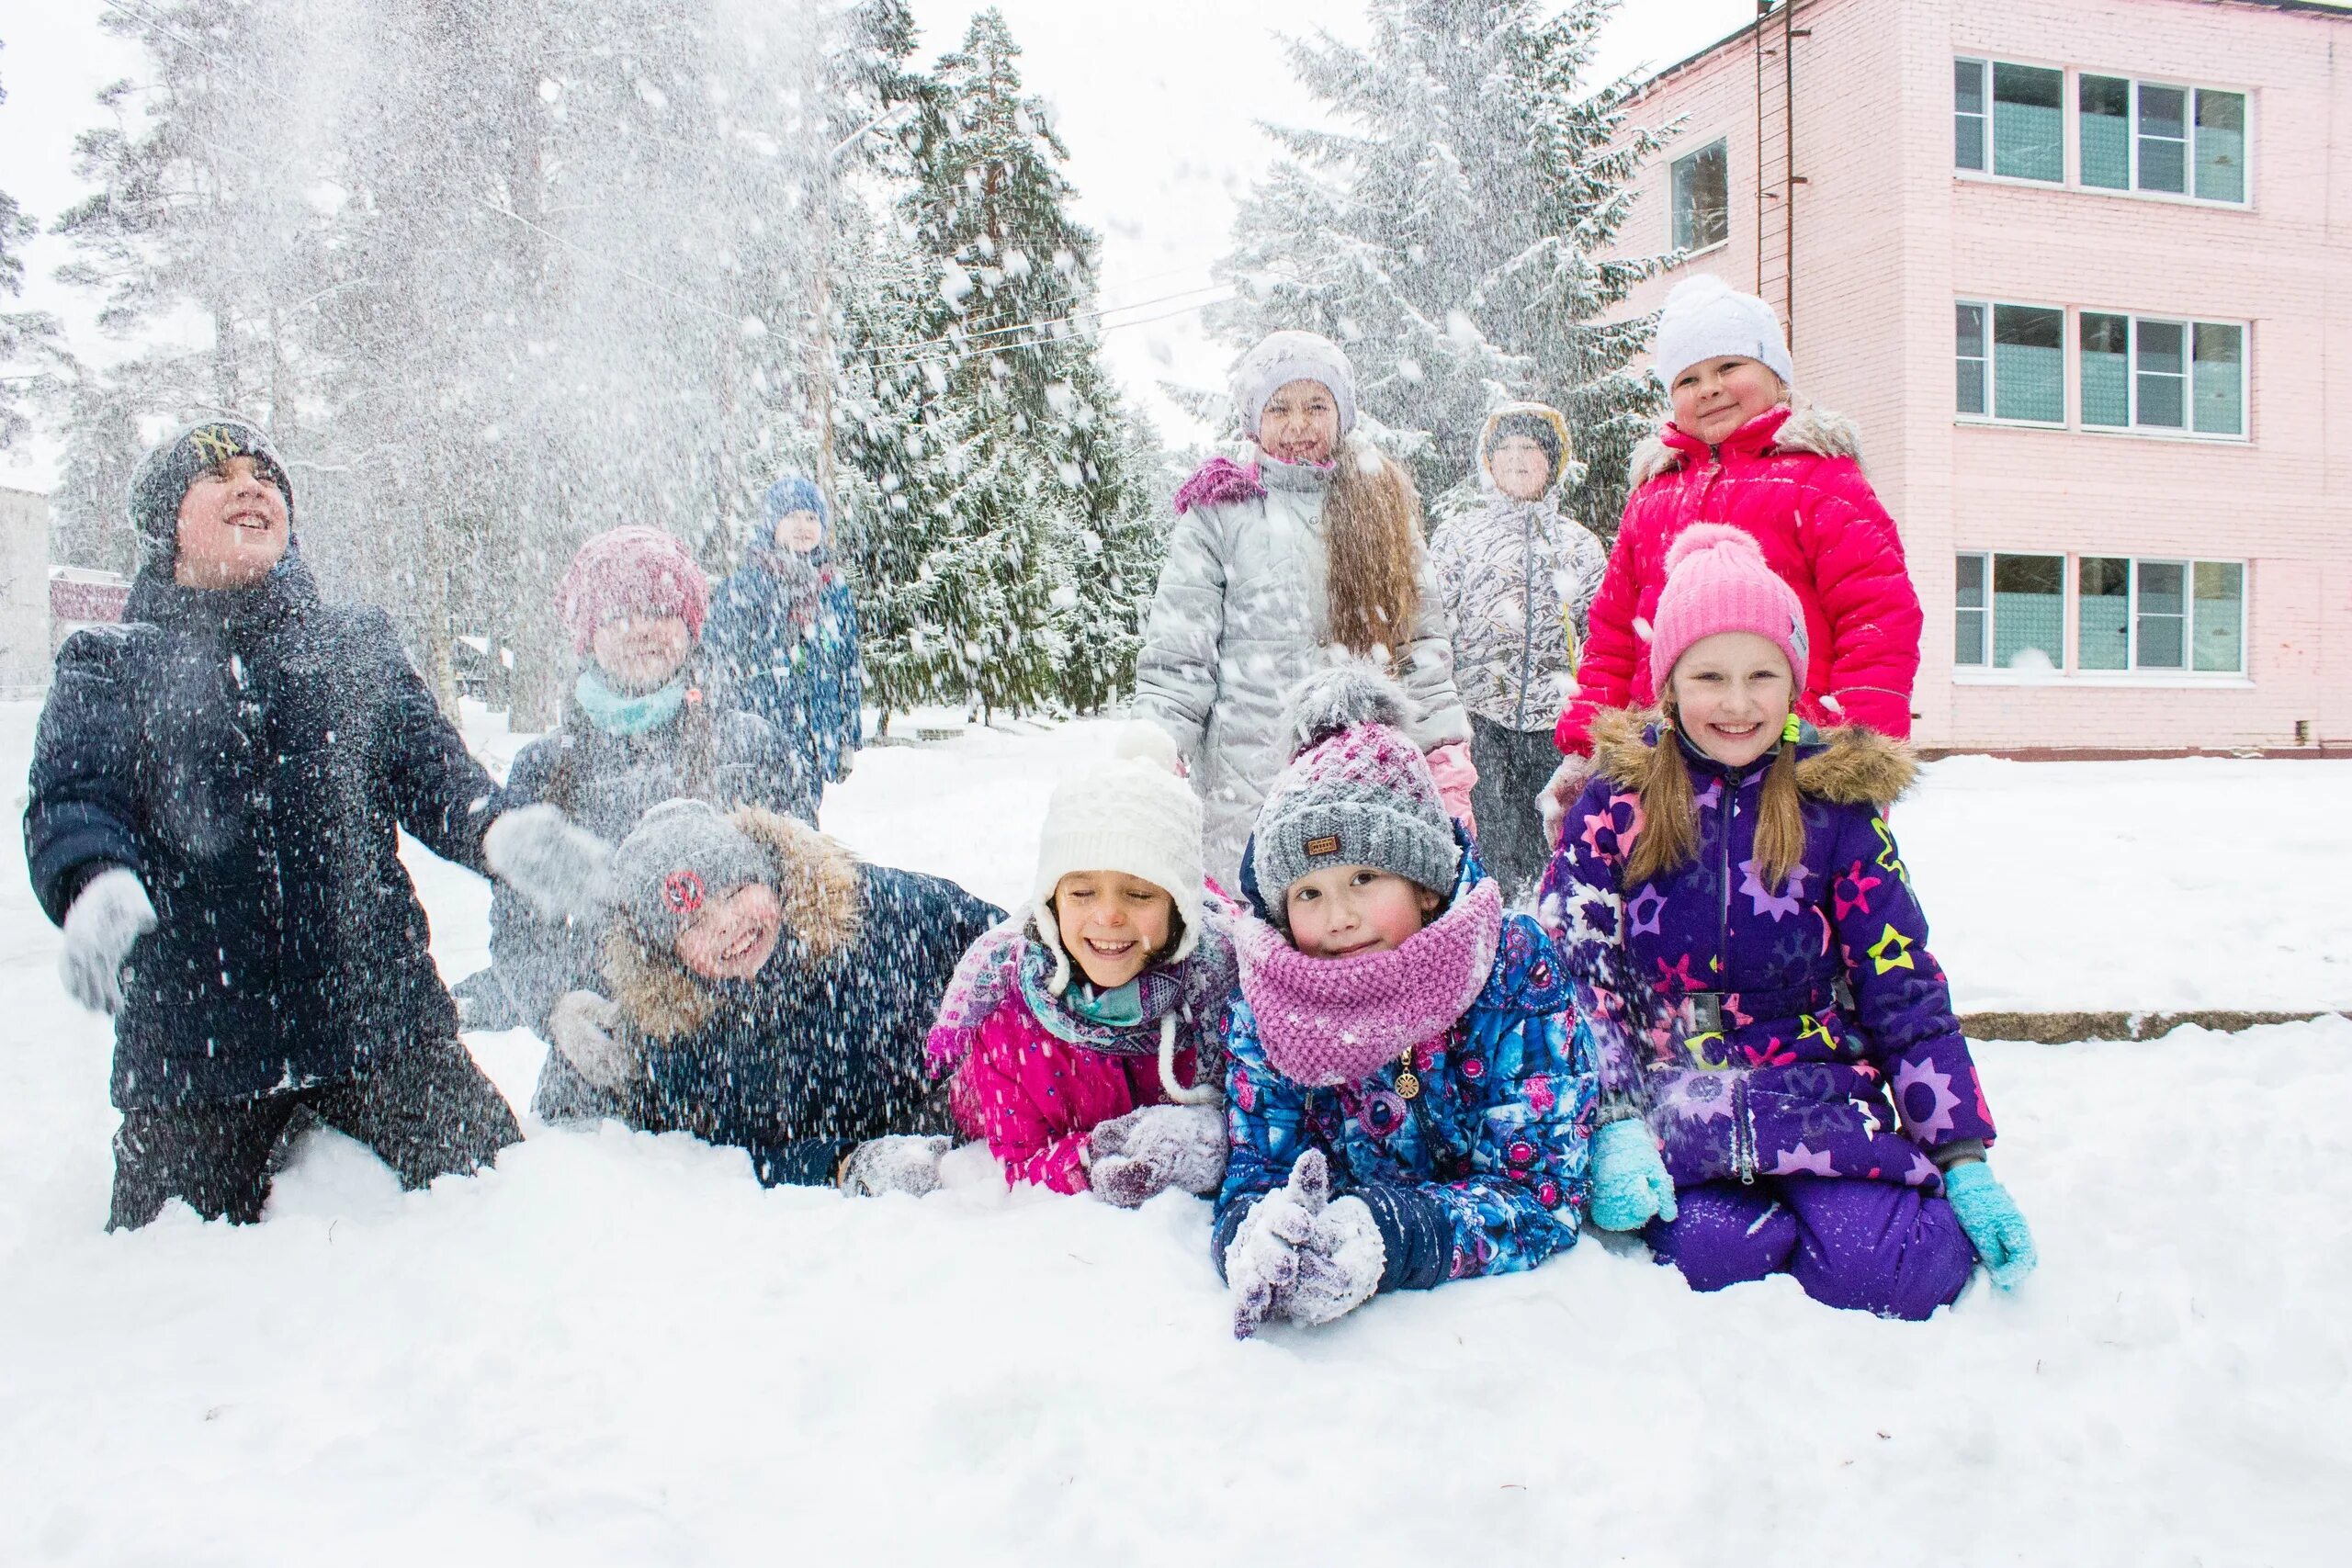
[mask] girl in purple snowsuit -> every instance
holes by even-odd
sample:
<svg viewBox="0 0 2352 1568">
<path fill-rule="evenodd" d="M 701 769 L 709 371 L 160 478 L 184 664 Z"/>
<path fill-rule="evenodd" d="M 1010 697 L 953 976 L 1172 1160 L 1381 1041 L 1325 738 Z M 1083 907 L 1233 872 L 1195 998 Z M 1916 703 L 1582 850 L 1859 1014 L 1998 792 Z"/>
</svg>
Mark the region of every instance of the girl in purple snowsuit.
<svg viewBox="0 0 2352 1568">
<path fill-rule="evenodd" d="M 1739 529 L 1699 524 L 1675 540 L 1649 648 L 1659 708 L 1607 715 L 1595 728 L 1596 772 L 1569 814 L 1539 906 L 1589 992 L 1588 1012 L 1601 1055 L 1603 1109 L 1593 1144 L 1592 1223 L 1611 1230 L 1642 1227 L 1654 1250 L 1702 1292 L 1785 1270 L 1824 1303 L 1917 1320 L 1955 1299 L 1979 1257 L 2005 1289 L 2034 1266 L 2030 1231 L 1984 1159 L 1996 1130 L 1883 812 L 1910 783 L 1915 764 L 1902 745 L 1860 727 L 1820 731 L 1792 716 L 1793 672 L 1808 667 L 1802 605 Z"/>
</svg>

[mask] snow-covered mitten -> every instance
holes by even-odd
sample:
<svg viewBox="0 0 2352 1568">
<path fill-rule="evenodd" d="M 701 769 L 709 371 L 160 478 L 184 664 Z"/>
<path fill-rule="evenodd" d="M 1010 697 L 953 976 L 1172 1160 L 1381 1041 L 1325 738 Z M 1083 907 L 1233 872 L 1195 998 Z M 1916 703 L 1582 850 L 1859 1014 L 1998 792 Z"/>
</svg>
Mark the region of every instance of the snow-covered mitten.
<svg viewBox="0 0 2352 1568">
<path fill-rule="evenodd" d="M 1094 1127 L 1089 1138 L 1089 1181 L 1093 1193 L 1117 1207 L 1132 1208 L 1172 1188 L 1201 1196 L 1214 1193 L 1222 1180 L 1228 1144 L 1222 1106 L 1163 1104 L 1141 1108 Z"/>
<path fill-rule="evenodd" d="M 1386 1263 L 1385 1247 L 1370 1207 L 1360 1197 L 1345 1196 L 1330 1201 L 1317 1220 L 1308 1241 L 1299 1248 L 1296 1278 L 1278 1298 L 1276 1310 L 1294 1322 L 1313 1326 L 1332 1321 L 1367 1302 L 1376 1292 Z"/>
<path fill-rule="evenodd" d="M 1467 744 L 1458 741 L 1444 743 L 1427 753 L 1426 759 L 1446 813 L 1476 832 L 1476 822 L 1472 806 L 1473 793 L 1479 775 Z"/>
<path fill-rule="evenodd" d="M 892 1134 L 859 1143 L 843 1162 L 839 1186 L 845 1194 L 871 1197 L 897 1191 L 919 1198 L 938 1188 L 941 1158 L 949 1151 L 953 1140 L 944 1135 Z"/>
<path fill-rule="evenodd" d="M 548 1014 L 549 1043 L 582 1077 L 600 1089 L 612 1089 L 628 1076 L 634 1065 L 632 1051 L 620 1037 L 622 1016 L 618 1004 L 596 993 L 585 990 L 571 990 L 559 998 Z"/>
<path fill-rule="evenodd" d="M 599 914 L 611 895 L 611 848 L 603 840 L 574 824 L 558 807 L 537 802 L 504 812 L 487 829 L 483 840 L 484 861 L 491 870 L 517 891 L 548 921 L 592 918 Z"/>
<path fill-rule="evenodd" d="M 86 880 L 69 909 L 63 926 L 64 945 L 60 963 L 60 975 L 69 994 L 86 1010 L 112 1014 L 122 1006 L 120 969 L 138 937 L 157 928 L 158 919 L 138 874 L 124 866 L 111 866 Z"/>
<path fill-rule="evenodd" d="M 1945 1192 L 1961 1224 L 1998 1288 L 2012 1290 L 2033 1271 L 2039 1259 L 2030 1232 L 2022 1213 L 1986 1164 L 1980 1160 L 1958 1164 L 1944 1175 Z"/>
<path fill-rule="evenodd" d="M 1539 794 L 1537 803 L 1548 845 L 1555 852 L 1560 844 L 1566 814 L 1581 792 L 1593 766 L 1590 757 L 1580 754 L 1570 754 L 1564 759 Z"/>
<path fill-rule="evenodd" d="M 1594 1225 L 1607 1231 L 1629 1231 L 1640 1228 L 1655 1216 L 1671 1222 L 1678 1213 L 1673 1184 L 1645 1122 L 1635 1116 L 1607 1122 L 1593 1134 L 1590 1153 L 1589 1216 Z"/>
</svg>

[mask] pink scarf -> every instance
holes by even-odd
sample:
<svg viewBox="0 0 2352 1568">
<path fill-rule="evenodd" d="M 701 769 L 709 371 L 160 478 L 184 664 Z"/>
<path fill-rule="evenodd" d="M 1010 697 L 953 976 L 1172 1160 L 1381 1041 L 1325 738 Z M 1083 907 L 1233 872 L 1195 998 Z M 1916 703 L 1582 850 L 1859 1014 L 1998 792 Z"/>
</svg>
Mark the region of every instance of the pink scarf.
<svg viewBox="0 0 2352 1568">
<path fill-rule="evenodd" d="M 1288 1078 L 1313 1089 L 1355 1082 L 1400 1057 L 1406 1049 L 1448 1033 L 1485 987 L 1498 953 L 1503 909 L 1499 886 L 1483 878 L 1440 917 L 1395 950 L 1337 959 L 1318 958 L 1297 951 L 1272 925 L 1244 916 L 1235 932 L 1241 991 L 1256 1017 L 1260 1038 L 1272 1065 Z"/>
</svg>

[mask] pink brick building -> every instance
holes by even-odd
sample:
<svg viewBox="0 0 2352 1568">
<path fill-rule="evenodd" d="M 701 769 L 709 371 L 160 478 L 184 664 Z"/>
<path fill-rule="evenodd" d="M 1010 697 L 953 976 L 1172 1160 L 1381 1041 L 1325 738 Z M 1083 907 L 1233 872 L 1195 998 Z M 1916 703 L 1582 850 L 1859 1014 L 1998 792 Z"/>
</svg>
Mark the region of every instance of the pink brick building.
<svg viewBox="0 0 2352 1568">
<path fill-rule="evenodd" d="M 1669 152 L 1646 175 L 1622 243 L 1629 253 L 1687 245 L 1690 262 L 1770 299 L 1788 322 L 1803 394 L 1860 423 L 1867 469 L 1902 528 L 1928 623 L 1914 705 L 1921 745 L 1972 750 L 2352 750 L 2352 13 L 2332 6 L 2250 0 L 1786 0 L 1750 28 L 1658 75 L 1643 96 L 1640 124 L 1684 123 Z M 1644 288 L 1630 308 L 1655 309 L 1672 276 Z"/>
</svg>

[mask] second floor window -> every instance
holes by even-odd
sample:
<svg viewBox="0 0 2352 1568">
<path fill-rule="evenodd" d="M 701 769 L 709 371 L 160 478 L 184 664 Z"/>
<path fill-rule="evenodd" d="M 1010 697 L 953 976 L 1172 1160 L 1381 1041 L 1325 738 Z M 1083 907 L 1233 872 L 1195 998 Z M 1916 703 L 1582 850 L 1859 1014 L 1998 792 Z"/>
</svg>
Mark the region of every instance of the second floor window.
<svg viewBox="0 0 2352 1568">
<path fill-rule="evenodd" d="M 2233 436 L 2245 434 L 2244 326 L 2234 323 L 2186 321 L 2086 310 L 2079 314 L 2081 420 L 2086 426 L 2145 429 Z"/>
<path fill-rule="evenodd" d="M 1671 244 L 1675 250 L 1693 252 L 1705 250 L 1728 240 L 1727 141 L 1721 138 L 1671 164 Z"/>
<path fill-rule="evenodd" d="M 2191 196 L 2205 200 L 2242 204 L 2246 198 L 2245 96 L 2238 92 L 2145 82 L 2086 73 L 2078 78 L 2080 182 L 2086 186 Z"/>
<path fill-rule="evenodd" d="M 2063 115 L 2064 73 L 2058 69 L 1961 58 L 1955 62 L 1956 166 L 2007 176 L 2059 183 L 2065 179 Z"/>
</svg>

